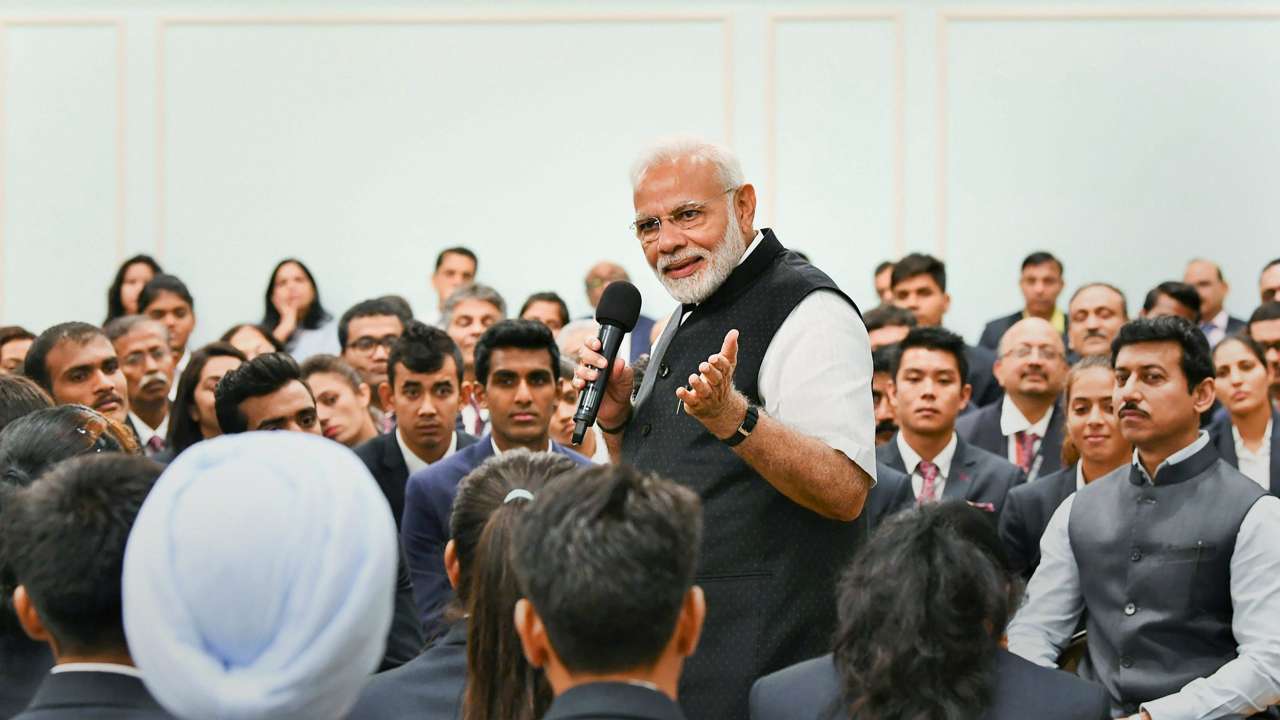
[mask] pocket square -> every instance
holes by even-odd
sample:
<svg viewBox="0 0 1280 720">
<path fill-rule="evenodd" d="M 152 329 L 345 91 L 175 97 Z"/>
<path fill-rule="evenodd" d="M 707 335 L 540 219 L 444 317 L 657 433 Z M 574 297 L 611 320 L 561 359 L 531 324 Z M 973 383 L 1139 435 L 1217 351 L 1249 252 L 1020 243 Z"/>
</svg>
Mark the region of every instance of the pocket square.
<svg viewBox="0 0 1280 720">
<path fill-rule="evenodd" d="M 995 509 L 994 504 L 990 502 L 979 502 L 967 501 L 969 505 L 985 511 L 994 513 Z"/>
</svg>

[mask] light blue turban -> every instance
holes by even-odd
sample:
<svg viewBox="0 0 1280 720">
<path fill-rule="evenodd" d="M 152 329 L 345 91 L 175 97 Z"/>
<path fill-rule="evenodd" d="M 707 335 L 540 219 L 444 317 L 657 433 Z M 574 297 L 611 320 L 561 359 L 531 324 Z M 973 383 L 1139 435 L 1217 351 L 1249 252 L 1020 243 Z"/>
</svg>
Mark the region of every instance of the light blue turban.
<svg viewBox="0 0 1280 720">
<path fill-rule="evenodd" d="M 396 532 L 388 503 L 363 464 L 346 447 L 316 436 L 287 432 L 261 432 L 222 437 L 194 445 L 166 469 L 142 506 L 128 541 L 123 570 L 124 623 L 131 654 L 149 690 L 167 710 L 187 720 L 256 718 L 325 720 L 344 717 L 382 657 L 393 610 L 397 557 Z"/>
</svg>

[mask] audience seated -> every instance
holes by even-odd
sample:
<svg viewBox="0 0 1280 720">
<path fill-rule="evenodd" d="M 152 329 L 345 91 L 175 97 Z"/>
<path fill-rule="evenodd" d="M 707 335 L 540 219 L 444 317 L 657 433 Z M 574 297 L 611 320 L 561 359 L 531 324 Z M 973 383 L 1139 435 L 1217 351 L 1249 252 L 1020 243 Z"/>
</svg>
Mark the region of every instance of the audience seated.
<svg viewBox="0 0 1280 720">
<path fill-rule="evenodd" d="M 478 259 L 474 252 L 464 247 L 451 247 L 441 251 L 437 256 L 431 281 L 433 288 L 437 294 L 437 310 L 441 316 L 433 325 L 446 330 L 448 322 L 444 319 L 446 301 L 457 290 L 475 282 L 478 269 Z"/>
<path fill-rule="evenodd" d="M 487 459 L 520 446 L 534 452 L 551 452 L 566 455 L 579 464 L 589 464 L 588 459 L 550 439 L 550 423 L 558 401 L 559 361 L 558 349 L 549 329 L 536 321 L 515 320 L 499 322 L 486 330 L 474 347 L 476 379 L 474 391 L 481 403 L 491 412 L 492 430 L 469 447 L 408 477 L 401 531 L 412 579 L 414 599 L 423 626 L 429 637 L 441 629 L 441 611 L 452 596 L 441 558 L 448 538 L 449 516 L 459 481 Z"/>
<path fill-rule="evenodd" d="M 873 351 L 899 343 L 917 323 L 914 315 L 910 310 L 892 305 L 883 305 L 865 313 L 863 317 Z"/>
<path fill-rule="evenodd" d="M 170 420 L 170 395 L 174 380 L 175 358 L 170 348 L 169 330 L 164 324 L 140 315 L 128 315 L 112 320 L 103 330 L 114 346 L 127 382 L 130 412 L 129 420 L 146 455 L 153 458 L 165 452 Z"/>
<path fill-rule="evenodd" d="M 476 343 L 490 326 L 506 318 L 506 301 L 491 287 L 479 284 L 463 286 L 447 298 L 443 306 L 442 326 L 461 350 L 464 363 L 464 399 L 459 419 L 459 429 L 478 437 L 486 433 L 489 419 L 488 411 L 484 408 L 469 390 L 476 380 L 474 359 Z"/>
<path fill-rule="evenodd" d="M 912 312 L 919 326 L 942 326 L 943 318 L 950 305 L 950 297 L 946 292 L 946 265 L 933 256 L 914 253 L 904 257 L 895 264 L 892 274 L 892 286 L 895 304 Z M 1000 399 L 1001 391 L 993 376 L 994 352 L 982 347 L 966 345 L 964 349 L 968 371 L 965 381 L 972 389 L 970 410 L 986 406 Z"/>
<path fill-rule="evenodd" d="M 299 367 L 303 382 L 308 385 L 315 399 L 317 416 L 323 435 L 348 447 L 353 448 L 370 440 L 379 435 L 370 406 L 371 389 L 360 373 L 340 358 L 325 354 L 317 354 L 309 358 Z"/>
<path fill-rule="evenodd" d="M 9 374 L 20 374 L 27 352 L 37 336 L 20 326 L 6 326 L 0 328 L 0 375 Z"/>
<path fill-rule="evenodd" d="M 570 321 L 569 309 L 562 298 L 554 292 L 538 292 L 529 296 L 521 307 L 518 318 L 539 321 L 546 325 L 552 331 L 553 335 L 558 337 L 559 333 Z"/>
<path fill-rule="evenodd" d="M 1171 316 L 1181 317 L 1198 326 L 1201 318 L 1201 298 L 1195 288 L 1185 283 L 1176 281 L 1168 281 L 1161 283 L 1149 291 L 1143 303 L 1142 317 L 1153 318 Z"/>
<path fill-rule="evenodd" d="M 1075 364 L 1066 376 L 1064 400 L 1066 433 L 1061 450 L 1063 469 L 1009 490 L 999 526 L 1000 536 L 1008 551 L 1011 570 L 1029 580 L 1040 561 L 1040 540 L 1054 512 L 1064 499 L 1080 488 L 1131 461 L 1133 448 L 1120 432 L 1113 399 L 1115 380 L 1109 357 L 1087 356 Z"/>
<path fill-rule="evenodd" d="M 378 436 L 354 449 L 387 496 L 398 529 L 401 524 L 404 508 L 405 486 L 410 474 L 426 468 L 474 444 L 478 438 L 454 428 L 462 396 L 463 364 L 460 350 L 442 329 L 411 320 L 392 348 L 387 363 L 387 381 L 378 387 L 383 406 L 394 412 L 397 424 L 390 432 Z"/>
<path fill-rule="evenodd" d="M 1259 296 L 1261 304 L 1280 300 L 1280 258 L 1276 258 L 1267 263 L 1261 272 L 1259 278 Z"/>
<path fill-rule="evenodd" d="M 1200 327 L 1213 348 L 1227 336 L 1236 334 L 1244 330 L 1247 325 L 1244 320 L 1229 315 L 1224 306 L 1225 301 L 1230 289 L 1224 278 L 1221 268 L 1216 263 L 1203 259 L 1194 259 L 1188 263 L 1184 273 L 1183 282 L 1195 288 L 1201 299 L 1201 317 Z"/>
<path fill-rule="evenodd" d="M 1280 495 L 1280 434 L 1277 430 L 1280 413 L 1270 403 L 1270 389 L 1275 381 L 1274 369 L 1267 363 L 1262 347 L 1246 335 L 1233 335 L 1220 342 L 1214 350 L 1215 388 L 1218 399 L 1228 412 L 1215 422 L 1209 431 L 1220 457 L 1273 495 Z"/>
<path fill-rule="evenodd" d="M 881 528 L 851 565 L 841 582 L 838 596 L 839 624 L 832 653 L 761 678 L 751 690 L 751 720 L 821 720 L 837 718 L 1018 718 L 1098 720 L 1112 717 L 1104 690 L 1061 671 L 1037 667 L 1001 648 L 1002 631 L 1018 606 L 1021 584 L 1008 569 L 1008 561 L 993 528 L 980 513 L 960 502 L 947 502 L 902 513 Z"/>
<path fill-rule="evenodd" d="M 692 585 L 703 531 L 699 496 L 684 486 L 623 466 L 600 466 L 552 480 L 534 499 L 516 529 L 513 556 L 523 598 L 516 603 L 515 622 L 524 653 L 531 665 L 542 670 L 555 695 L 545 720 L 580 718 L 648 720 L 679 720 L 685 718 L 675 700 L 683 663 L 697 649 L 706 609 L 702 588 Z"/>
<path fill-rule="evenodd" d="M 1122 291 L 1109 284 L 1094 282 L 1085 285 L 1076 290 L 1068 304 L 1069 325 L 1068 329 L 1069 347 L 1076 358 L 1091 355 L 1110 355 L 1111 343 L 1119 330 L 1129 319 L 1126 298 Z"/>
<path fill-rule="evenodd" d="M 96 717 L 169 718 L 144 685 L 132 659 L 123 626 L 121 590 L 123 560 L 131 525 L 162 467 L 145 458 L 109 453 L 71 459 L 59 464 L 32 485 L 6 499 L 0 524 L 4 554 L 12 571 L 12 601 L 19 623 L 30 638 L 48 644 L 55 661 L 26 710 L 16 716 L 20 720 Z"/>
<path fill-rule="evenodd" d="M 1268 301 L 1257 308 L 1250 317 L 1248 324 L 1248 336 L 1264 350 L 1266 361 L 1273 374 L 1273 381 L 1271 387 L 1272 404 L 1280 408 L 1280 301 Z"/>
<path fill-rule="evenodd" d="M 42 332 L 32 345 L 24 362 L 24 374 L 35 381 L 49 394 L 57 405 L 78 404 L 90 407 L 118 422 L 129 425 L 129 411 L 127 382 L 114 347 L 100 328 L 82 322 L 69 322 L 56 325 Z"/>
<path fill-rule="evenodd" d="M 315 354 L 325 353 L 337 355 L 342 351 L 337 338 L 335 321 L 322 304 L 318 287 L 310 270 L 297 258 L 286 258 L 272 270 L 266 292 L 261 326 L 268 329 L 278 342 L 283 343 L 285 350 L 300 363 Z"/>
<path fill-rule="evenodd" d="M 161 460 L 166 462 L 196 443 L 223 434 L 217 418 L 215 402 L 215 390 L 223 375 L 234 370 L 247 361 L 245 355 L 227 342 L 216 342 L 205 346 L 194 352 L 186 369 L 182 372 L 177 385 L 177 393 L 171 409 L 166 452 Z"/>
<path fill-rule="evenodd" d="M 660 322 L 641 313 L 632 332 L 625 335 L 617 356 L 626 358 L 629 363 L 634 363 L 642 356 L 650 353 L 661 331 Z M 621 265 L 607 261 L 603 261 L 590 268 L 585 280 L 587 298 L 590 306 L 594 311 L 606 287 L 613 281 L 630 281 L 629 275 Z M 589 318 L 594 319 L 594 313 Z"/>
<path fill-rule="evenodd" d="M 156 276 L 164 273 L 161 267 L 150 255 L 139 254 L 125 260 L 119 267 L 107 291 L 107 315 L 103 323 L 104 325 L 114 319 L 128 315 L 140 314 L 141 310 L 138 303 L 138 297 L 145 285 Z"/>
<path fill-rule="evenodd" d="M 196 323 L 194 300 L 186 285 L 178 278 L 172 275 L 161 274 L 155 276 L 143 288 L 138 297 L 139 313 L 166 326 L 177 374 L 184 370 L 190 359 L 188 341 Z"/>
<path fill-rule="evenodd" d="M 578 465 L 561 455 L 517 449 L 486 461 L 461 480 L 451 513 L 449 540 L 443 555 L 444 568 L 456 596 L 445 611 L 446 631 L 420 656 L 403 666 L 373 677 L 350 716 L 354 720 L 389 720 L 417 718 L 456 718 L 506 720 L 535 719 L 542 715 L 550 701 L 550 690 L 541 674 L 532 669 L 522 655 L 514 628 L 512 608 L 521 594 L 511 564 L 514 525 L 548 481 L 574 470 Z"/>
<path fill-rule="evenodd" d="M 1022 261 L 1019 286 L 1024 299 L 1024 307 L 1016 312 L 987 323 L 982 333 L 979 345 L 994 351 L 998 349 L 1002 337 L 1015 324 L 1021 320 L 1034 317 L 1048 321 L 1058 335 L 1066 335 L 1068 319 L 1055 304 L 1064 286 L 1062 262 L 1048 252 L 1038 251 L 1030 254 Z"/>
<path fill-rule="evenodd" d="M 894 412 L 892 367 L 893 363 L 893 354 L 898 351 L 895 345 L 876 348 L 872 353 L 873 368 L 872 387 L 872 395 L 875 418 L 875 440 L 877 447 L 891 441 L 898 428 Z"/>
<path fill-rule="evenodd" d="M 393 345 L 402 334 L 412 315 L 406 314 L 396 303 L 383 299 L 361 301 L 349 309 L 341 317 L 337 327 L 339 343 L 342 348 L 341 358 L 359 372 L 371 391 L 370 406 L 378 412 L 378 420 L 382 418 L 381 413 L 390 409 L 383 405 L 378 392 L 378 387 L 387 381 L 387 361 Z"/>
<path fill-rule="evenodd" d="M 904 339 L 895 358 L 894 375 L 895 412 L 900 428 L 893 441 L 877 448 L 878 461 L 910 476 L 914 497 L 919 504 L 947 499 L 964 499 L 992 514 L 993 522 L 1000 515 L 1008 490 L 1024 481 L 1025 476 L 1017 466 L 960 438 L 955 431 L 956 418 L 970 396 L 971 388 L 964 380 L 968 371 L 964 341 L 957 335 L 939 327 L 916 327 Z"/>
<path fill-rule="evenodd" d="M 244 355 L 246 359 L 252 359 L 260 355 L 275 352 L 285 352 L 284 344 L 277 339 L 270 331 L 259 325 L 247 323 L 242 323 L 233 326 L 220 337 L 220 341 L 230 344 Z"/>
<path fill-rule="evenodd" d="M 1029 483 L 1044 474 L 1056 472 L 1061 467 L 1064 415 L 1059 398 L 1068 368 L 1061 334 L 1048 322 L 1035 316 L 1017 321 L 1001 338 L 994 373 L 1004 392 L 1003 400 L 957 419 L 956 430 L 960 437 L 974 446 L 1005 458 L 1017 465 L 1026 475 Z"/>
<path fill-rule="evenodd" d="M 155 700 L 181 718 L 304 720 L 345 717 L 382 656 L 392 617 L 391 589 L 396 575 L 397 551 L 392 518 L 382 494 L 357 458 L 336 443 L 298 433 L 253 433 L 216 439 L 193 446 L 167 467 L 139 512 L 124 557 L 123 616 L 129 650 Z"/>
</svg>

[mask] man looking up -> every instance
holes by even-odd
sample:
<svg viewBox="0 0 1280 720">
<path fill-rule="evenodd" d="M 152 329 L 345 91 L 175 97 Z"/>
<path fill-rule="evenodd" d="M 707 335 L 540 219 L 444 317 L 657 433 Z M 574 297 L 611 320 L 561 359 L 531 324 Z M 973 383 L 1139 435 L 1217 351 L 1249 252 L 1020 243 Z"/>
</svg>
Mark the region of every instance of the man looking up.
<svg viewBox="0 0 1280 720">
<path fill-rule="evenodd" d="M 1195 288 L 1185 283 L 1174 281 L 1161 282 L 1149 291 L 1144 301 L 1142 317 L 1151 318 L 1170 316 L 1181 317 L 1195 324 L 1199 324 L 1201 317 L 1200 297 Z"/>
<path fill-rule="evenodd" d="M 1055 305 L 1064 286 L 1062 262 L 1048 252 L 1038 251 L 1030 254 L 1023 260 L 1020 277 L 1020 288 L 1024 298 L 1024 308 L 1007 316 L 989 322 L 982 333 L 979 345 L 997 351 L 1001 339 L 1007 330 L 1020 320 L 1028 318 L 1040 318 L 1050 322 L 1055 331 L 1062 335 L 1067 331 L 1067 318 Z"/>
<path fill-rule="evenodd" d="M 1248 322 L 1247 331 L 1249 336 L 1264 349 L 1265 357 L 1275 378 L 1271 387 L 1272 404 L 1280 408 L 1280 300 L 1261 304 L 1252 314 Z"/>
<path fill-rule="evenodd" d="M 154 457 L 165 451 L 168 432 L 170 404 L 169 397 L 174 378 L 175 359 L 171 351 L 168 329 L 161 323 L 139 315 L 132 315 L 113 319 L 105 329 L 106 336 L 112 341 L 127 381 L 130 412 L 129 420 L 147 457 Z"/>
<path fill-rule="evenodd" d="M 515 448 L 564 454 L 580 464 L 589 464 L 585 457 L 552 441 L 549 428 L 558 400 L 559 351 L 551 331 L 540 322 L 527 320 L 510 320 L 497 323 L 484 332 L 474 350 L 477 381 L 472 387 L 479 403 L 490 412 L 491 431 L 473 445 L 410 475 L 406 487 L 401 532 L 413 583 L 414 598 L 422 624 L 429 636 L 441 629 L 441 610 L 453 595 L 444 570 L 442 553 L 449 538 L 449 515 L 460 480 L 487 459 Z"/>
<path fill-rule="evenodd" d="M 1058 401 L 1068 369 L 1061 334 L 1047 321 L 1033 317 L 1016 322 L 1001 338 L 998 358 L 994 367 L 995 376 L 1005 392 L 1003 400 L 959 419 L 956 426 L 959 436 L 976 446 L 1004 458 L 1017 465 L 1027 476 L 1027 482 L 1060 469 L 1065 414 Z"/>
<path fill-rule="evenodd" d="M 85 405 L 120 423 L 129 424 L 128 384 L 119 362 L 115 348 L 100 328 L 81 322 L 69 322 L 53 326 L 40 334 L 32 345 L 24 361 L 24 374 L 41 385 L 58 405 L 77 404 Z"/>
<path fill-rule="evenodd" d="M 1082 665 L 1084 675 L 1108 688 L 1114 713 L 1152 718 L 1210 718 L 1259 712 L 1280 700 L 1280 629 L 1274 621 L 1280 611 L 1280 501 L 1221 459 L 1198 421 L 1214 399 L 1213 366 L 1207 341 L 1196 325 L 1178 317 L 1140 319 L 1124 326 L 1114 342 L 1115 404 L 1122 434 L 1136 447 L 1132 462 L 1082 487 L 1058 506 L 1041 541 L 1042 558 L 1027 590 L 1028 600 L 1009 627 L 1009 650 L 1043 666 L 1053 666 L 1084 612 L 1087 620 L 1089 662 Z"/>
<path fill-rule="evenodd" d="M 23 551 L 6 553 L 18 586 L 10 589 L 14 608 L 24 631 L 33 638 L 48 643 L 56 661 L 27 710 L 15 717 L 25 720 L 80 717 L 170 718 L 145 687 L 131 657 L 123 626 L 121 580 L 126 542 L 135 517 L 162 468 L 146 458 L 110 453 L 73 458 L 62 463 L 6 501 L 3 514 L 4 544 Z"/>
<path fill-rule="evenodd" d="M 394 429 L 355 448 L 357 454 L 380 485 L 390 504 L 397 527 L 401 524 L 404 508 L 405 485 L 409 475 L 432 465 L 475 443 L 476 437 L 455 429 L 455 421 L 462 398 L 463 376 L 461 351 L 443 330 L 411 320 L 392 347 L 387 362 L 387 381 L 378 387 L 383 406 L 394 412 L 397 421 Z"/>
<path fill-rule="evenodd" d="M 514 557 L 517 576 L 526 597 L 516 602 L 516 626 L 527 661 L 544 671 L 556 697 L 545 716 L 548 720 L 576 718 L 678 720 L 686 716 L 675 703 L 684 661 L 696 651 L 707 606 L 702 590 L 693 583 L 702 528 L 700 501 L 692 490 L 626 466 L 603 466 L 556 478 L 536 494 L 516 532 Z"/>
<path fill-rule="evenodd" d="M 459 428 L 476 436 L 483 435 L 487 429 L 488 415 L 469 390 L 476 380 L 475 369 L 475 348 L 479 339 L 490 326 L 506 318 L 506 304 L 501 295 L 491 287 L 479 283 L 461 288 L 448 297 L 443 307 L 443 326 L 461 351 L 463 359 L 464 382 L 466 387 Z"/>
<path fill-rule="evenodd" d="M 1194 259 L 1188 265 L 1184 273 L 1183 282 L 1195 288 L 1201 299 L 1201 328 L 1212 347 L 1228 335 L 1236 334 L 1245 328 L 1246 324 L 1243 320 L 1229 316 L 1224 307 L 1224 303 L 1230 289 L 1223 276 L 1221 269 L 1217 264 L 1205 259 Z"/>
<path fill-rule="evenodd" d="M 1018 468 L 1001 457 L 971 445 L 955 433 L 956 418 L 971 396 L 971 387 L 963 381 L 967 374 L 964 341 L 957 335 L 939 327 L 914 328 L 899 346 L 893 370 L 895 413 L 900 429 L 893 441 L 877 448 L 877 457 L 883 464 L 909 475 L 917 504 L 947 499 L 961 499 L 998 516 L 1009 490 L 1023 481 L 1024 475 Z"/>
<path fill-rule="evenodd" d="M 892 287 L 895 304 L 912 312 L 919 326 L 931 327 L 940 326 L 950 305 L 950 297 L 946 290 L 946 266 L 942 261 L 930 255 L 913 253 L 896 262 L 892 275 Z M 972 388 L 969 411 L 986 406 L 1000 399 L 1001 391 L 993 376 L 994 354 L 988 348 L 966 345 L 965 353 L 969 372 L 965 382 Z"/>
<path fill-rule="evenodd" d="M 1089 283 L 1076 290 L 1068 304 L 1069 323 L 1068 334 L 1070 350 L 1078 357 L 1093 355 L 1109 355 L 1111 342 L 1123 324 L 1128 321 L 1127 300 L 1119 289 L 1104 283 Z"/>
<path fill-rule="evenodd" d="M 635 241 L 666 291 L 679 303 L 656 346 L 633 404 L 634 372 L 625 362 L 616 362 L 597 420 L 615 459 L 675 480 L 699 493 L 704 502 L 706 532 L 698 572 L 709 610 L 703 644 L 682 675 L 680 693 L 687 716 L 703 719 L 746 717 L 749 686 L 761 674 L 825 651 L 836 622 L 831 599 L 835 579 L 856 547 L 860 529 L 855 523 L 875 478 L 871 356 L 867 335 L 855 305 L 827 275 L 783 246 L 772 230 L 755 228 L 756 193 L 731 150 L 696 139 L 675 139 L 644 151 L 632 170 Z M 597 338 L 589 338 L 573 383 L 580 390 L 607 367 Z"/>
<path fill-rule="evenodd" d="M 478 266 L 477 255 L 467 248 L 458 246 L 444 249 L 438 254 L 431 282 L 438 298 L 438 308 L 443 317 L 447 300 L 456 290 L 475 282 Z M 442 317 L 441 321 L 435 323 L 440 327 L 447 327 L 446 319 Z"/>
<path fill-rule="evenodd" d="M 374 299 L 360 302 L 348 309 L 340 318 L 337 329 L 342 359 L 358 371 L 372 390 L 371 404 L 381 413 L 390 409 L 382 404 L 377 388 L 387 380 L 387 360 L 392 346 L 402 333 L 409 318 L 393 303 L 384 299 Z"/>
</svg>

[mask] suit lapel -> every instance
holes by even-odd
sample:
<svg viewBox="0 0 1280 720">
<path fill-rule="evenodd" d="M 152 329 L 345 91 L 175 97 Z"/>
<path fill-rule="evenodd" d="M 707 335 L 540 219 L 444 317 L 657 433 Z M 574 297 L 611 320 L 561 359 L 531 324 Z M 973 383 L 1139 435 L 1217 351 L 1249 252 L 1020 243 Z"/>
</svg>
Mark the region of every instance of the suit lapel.
<svg viewBox="0 0 1280 720">
<path fill-rule="evenodd" d="M 885 457 L 882 461 L 885 465 L 889 466 L 899 471 L 910 475 L 905 466 L 905 462 L 898 448 L 898 436 L 896 432 L 892 439 L 884 445 L 885 451 Z"/>
<path fill-rule="evenodd" d="M 974 461 L 966 451 L 967 445 L 964 440 L 957 438 L 957 446 L 953 456 L 950 475 L 945 484 L 942 496 L 944 500 L 957 499 L 970 499 L 974 493 L 975 482 L 973 470 Z"/>
<path fill-rule="evenodd" d="M 399 478 L 403 481 L 408 478 L 408 470 L 396 436 L 398 429 L 393 427 L 391 431 L 379 437 L 382 443 L 382 462 L 389 475 Z"/>
<path fill-rule="evenodd" d="M 633 408 L 639 408 L 645 403 L 651 393 L 666 351 L 679 328 L 683 309 L 682 305 L 676 307 L 657 343 L 651 354 L 648 369 L 645 373 L 640 389 L 633 403 Z"/>
<path fill-rule="evenodd" d="M 1232 430 L 1232 425 L 1228 416 L 1215 424 L 1211 432 L 1212 440 L 1220 456 L 1231 465 L 1238 468 L 1239 464 L 1238 458 L 1235 448 L 1234 436 Z M 1273 430 L 1273 448 L 1275 443 L 1275 434 Z M 1273 478 L 1276 473 L 1272 472 Z"/>
<path fill-rule="evenodd" d="M 979 411 L 981 413 L 990 413 L 990 418 L 981 418 L 977 425 L 980 433 L 973 443 L 977 446 L 1004 457 L 1008 455 L 1008 438 L 1001 433 L 1001 418 L 1003 403 L 995 403 L 990 406 Z"/>
<path fill-rule="evenodd" d="M 1062 443 L 1064 432 L 1065 414 L 1060 403 L 1056 403 L 1051 411 L 1051 419 L 1046 431 L 1046 436 L 1041 444 L 1037 454 L 1046 458 L 1045 463 L 1050 458 L 1060 458 L 1062 450 Z"/>
</svg>

